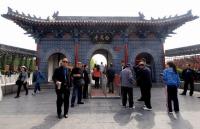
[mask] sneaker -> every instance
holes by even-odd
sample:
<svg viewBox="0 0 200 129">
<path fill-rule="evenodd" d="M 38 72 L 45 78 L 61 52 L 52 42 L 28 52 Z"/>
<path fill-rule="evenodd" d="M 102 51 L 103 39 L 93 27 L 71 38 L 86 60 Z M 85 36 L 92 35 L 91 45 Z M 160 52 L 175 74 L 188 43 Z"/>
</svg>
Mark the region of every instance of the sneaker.
<svg viewBox="0 0 200 129">
<path fill-rule="evenodd" d="M 131 107 L 128 108 L 130 109 L 135 109 L 135 106 Z"/>
<path fill-rule="evenodd" d="M 84 104 L 84 102 L 79 102 L 76 104 Z"/>
<path fill-rule="evenodd" d="M 182 93 L 179 95 L 186 95 L 186 93 Z"/>
<path fill-rule="evenodd" d="M 64 114 L 64 118 L 68 118 L 68 117 L 67 113 L 65 116 Z"/>
<path fill-rule="evenodd" d="M 72 109 L 74 106 L 74 104 L 71 104 Z"/>
<path fill-rule="evenodd" d="M 35 96 L 35 93 L 32 93 L 33 96 Z"/>
<path fill-rule="evenodd" d="M 21 96 L 16 96 L 13 98 L 19 98 Z"/>
<path fill-rule="evenodd" d="M 172 114 L 174 113 L 171 111 L 167 113 Z"/>
<path fill-rule="evenodd" d="M 62 118 L 61 115 L 58 115 L 58 119 L 61 119 Z"/>
<path fill-rule="evenodd" d="M 145 101 L 141 98 L 136 101 Z"/>
<path fill-rule="evenodd" d="M 143 109 L 148 111 L 152 111 L 152 108 L 143 107 Z"/>
<path fill-rule="evenodd" d="M 126 108 L 127 107 L 122 105 L 122 108 Z"/>
</svg>

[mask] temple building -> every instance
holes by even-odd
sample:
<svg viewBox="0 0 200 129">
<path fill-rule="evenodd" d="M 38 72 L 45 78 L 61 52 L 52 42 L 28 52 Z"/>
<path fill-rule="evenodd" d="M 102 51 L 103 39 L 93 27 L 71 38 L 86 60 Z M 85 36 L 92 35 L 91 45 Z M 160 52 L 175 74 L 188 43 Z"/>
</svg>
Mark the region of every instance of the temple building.
<svg viewBox="0 0 200 129">
<path fill-rule="evenodd" d="M 174 33 L 173 31 L 184 24 L 199 17 L 197 16 L 193 16 L 190 10 L 185 14 L 179 16 L 167 17 L 156 19 L 152 18 L 147 20 L 141 12 L 138 17 L 99 17 L 77 16 L 59 16 L 58 12 L 54 13 L 52 17 L 48 17 L 45 19 L 38 18 L 34 15 L 32 16 L 14 11 L 10 8 L 8 8 L 8 12 L 2 16 L 14 22 L 26 31 L 28 35 L 33 37 L 37 45 L 37 54 L 38 64 L 40 69 L 46 77 L 47 81 L 51 81 L 53 70 L 57 67 L 62 57 L 67 57 L 73 64 L 78 61 L 88 64 L 94 54 L 103 54 L 107 59 L 108 64 L 112 63 L 118 74 L 121 69 L 121 62 L 130 63 L 135 66 L 141 58 L 145 58 L 148 65 L 149 64 L 152 71 L 152 78 L 154 82 L 159 82 L 159 75 L 162 71 L 164 67 L 164 51 L 163 44 L 166 38 L 167 37 Z"/>
</svg>

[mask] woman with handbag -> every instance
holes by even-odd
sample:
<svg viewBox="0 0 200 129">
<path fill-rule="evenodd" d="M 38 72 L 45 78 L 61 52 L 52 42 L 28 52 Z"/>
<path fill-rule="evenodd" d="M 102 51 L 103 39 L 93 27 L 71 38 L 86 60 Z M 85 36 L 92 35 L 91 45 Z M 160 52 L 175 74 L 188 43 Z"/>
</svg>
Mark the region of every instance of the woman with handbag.
<svg viewBox="0 0 200 129">
<path fill-rule="evenodd" d="M 25 96 L 26 95 L 28 95 L 27 81 L 28 79 L 27 68 L 25 66 L 21 66 L 21 71 L 18 78 L 16 82 L 16 85 L 18 85 L 17 96 L 16 94 L 15 98 L 19 98 L 20 97 L 20 93 L 22 85 L 23 85 L 24 88 L 26 92 Z"/>
</svg>

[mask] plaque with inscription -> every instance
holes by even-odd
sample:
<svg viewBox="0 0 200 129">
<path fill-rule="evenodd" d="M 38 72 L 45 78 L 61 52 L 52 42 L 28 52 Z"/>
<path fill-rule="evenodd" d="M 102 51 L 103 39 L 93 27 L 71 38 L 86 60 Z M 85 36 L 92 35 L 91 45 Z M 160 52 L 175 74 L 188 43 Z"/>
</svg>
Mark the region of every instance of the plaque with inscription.
<svg viewBox="0 0 200 129">
<path fill-rule="evenodd" d="M 97 43 L 111 43 L 112 41 L 112 34 L 108 33 L 99 33 L 97 34 L 92 34 L 91 37 L 92 42 Z"/>
</svg>

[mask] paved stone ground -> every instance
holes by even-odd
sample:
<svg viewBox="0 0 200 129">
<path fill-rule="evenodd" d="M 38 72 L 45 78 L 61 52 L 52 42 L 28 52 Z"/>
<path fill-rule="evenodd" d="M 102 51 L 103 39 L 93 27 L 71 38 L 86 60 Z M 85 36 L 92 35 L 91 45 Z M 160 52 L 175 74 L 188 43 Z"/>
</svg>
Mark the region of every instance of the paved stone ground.
<svg viewBox="0 0 200 129">
<path fill-rule="evenodd" d="M 180 106 L 181 113 L 177 114 L 169 115 L 166 111 L 164 90 L 161 88 L 152 88 L 152 101 L 153 111 L 142 111 L 143 102 L 135 102 L 136 109 L 125 109 L 121 108 L 120 103 L 120 99 L 96 99 L 84 100 L 85 104 L 83 105 L 77 105 L 69 110 L 69 118 L 59 120 L 56 116 L 56 96 L 53 89 L 48 89 L 44 90 L 36 96 L 29 95 L 25 96 L 23 91 L 19 99 L 12 98 L 16 95 L 9 95 L 3 98 L 3 101 L 0 102 L 0 129 L 200 129 L 200 99 L 196 97 L 200 95 L 197 91 L 193 97 L 187 96 L 179 96 Z M 134 101 L 138 98 L 139 94 L 139 90 L 137 87 L 134 91 Z"/>
</svg>

